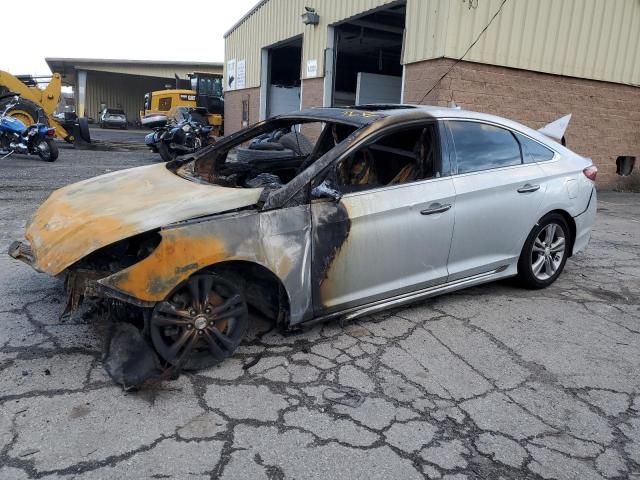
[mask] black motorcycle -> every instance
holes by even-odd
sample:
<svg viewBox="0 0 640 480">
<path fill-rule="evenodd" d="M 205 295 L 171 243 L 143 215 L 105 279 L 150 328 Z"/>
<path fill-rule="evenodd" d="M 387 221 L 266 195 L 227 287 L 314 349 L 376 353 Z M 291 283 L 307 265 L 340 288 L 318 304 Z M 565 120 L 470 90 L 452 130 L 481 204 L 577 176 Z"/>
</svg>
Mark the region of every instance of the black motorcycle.
<svg viewBox="0 0 640 480">
<path fill-rule="evenodd" d="M 197 108 L 178 107 L 171 117 L 157 116 L 144 125 L 153 128 L 155 131 L 145 136 L 145 144 L 154 152 L 159 153 L 163 161 L 170 161 L 181 155 L 192 153 L 213 142 L 210 137 L 213 127 L 209 126 L 205 116 L 206 113 Z"/>
<path fill-rule="evenodd" d="M 0 159 L 5 158 L 13 153 L 30 154 L 37 154 L 41 159 L 51 162 L 55 161 L 58 157 L 58 149 L 53 139 L 55 135 L 55 129 L 49 127 L 43 123 L 38 123 L 28 126 L 24 124 L 19 120 L 6 113 L 17 104 L 20 96 L 13 93 L 6 95 L 0 96 L 0 100 L 9 96 L 13 97 L 13 100 L 7 104 L 5 109 L 0 114 Z"/>
</svg>

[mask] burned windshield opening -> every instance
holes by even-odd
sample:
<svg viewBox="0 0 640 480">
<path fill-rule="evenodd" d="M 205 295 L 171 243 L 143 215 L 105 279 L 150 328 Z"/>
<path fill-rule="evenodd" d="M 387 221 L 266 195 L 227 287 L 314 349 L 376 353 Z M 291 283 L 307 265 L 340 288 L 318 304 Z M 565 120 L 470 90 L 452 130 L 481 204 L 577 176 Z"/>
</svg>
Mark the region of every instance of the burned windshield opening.
<svg viewBox="0 0 640 480">
<path fill-rule="evenodd" d="M 193 161 L 179 167 L 176 173 L 188 179 L 233 188 L 260 188 L 277 189 L 287 184 L 321 157 L 344 140 L 358 128 L 356 126 L 334 122 L 299 119 L 274 119 L 245 132 L 238 134 L 230 141 L 213 148 Z"/>
</svg>

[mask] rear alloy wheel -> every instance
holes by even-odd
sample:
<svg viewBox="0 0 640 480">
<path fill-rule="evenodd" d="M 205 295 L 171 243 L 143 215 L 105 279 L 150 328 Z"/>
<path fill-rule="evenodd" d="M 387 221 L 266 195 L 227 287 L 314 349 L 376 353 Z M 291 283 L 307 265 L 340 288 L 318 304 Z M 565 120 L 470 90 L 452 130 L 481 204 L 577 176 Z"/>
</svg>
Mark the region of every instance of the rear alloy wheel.
<svg viewBox="0 0 640 480">
<path fill-rule="evenodd" d="M 544 217 L 532 231 L 526 241 L 518 263 L 518 276 L 522 283 L 529 288 L 543 288 L 553 283 L 563 270 L 568 256 L 570 241 L 570 233 L 565 219 L 560 214 L 551 214 Z"/>
<path fill-rule="evenodd" d="M 233 284 L 224 278 L 214 273 L 202 273 L 194 275 L 181 284 L 165 301 L 159 303 L 154 307 L 150 323 L 150 332 L 153 345 L 161 358 L 171 365 L 177 365 L 186 370 L 197 370 L 214 366 L 233 354 L 244 336 L 248 325 L 248 311 L 247 304 L 240 290 Z"/>
</svg>

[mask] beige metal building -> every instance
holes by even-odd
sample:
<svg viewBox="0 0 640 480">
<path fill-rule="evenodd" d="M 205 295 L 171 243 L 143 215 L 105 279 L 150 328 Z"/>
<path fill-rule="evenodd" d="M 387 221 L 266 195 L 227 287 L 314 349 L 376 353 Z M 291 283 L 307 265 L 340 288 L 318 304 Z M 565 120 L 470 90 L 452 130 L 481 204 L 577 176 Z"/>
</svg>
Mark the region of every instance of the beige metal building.
<svg viewBox="0 0 640 480">
<path fill-rule="evenodd" d="M 131 60 L 87 59 L 73 58 L 45 58 L 51 71 L 62 74 L 64 84 L 73 87 L 75 100 L 75 110 L 78 115 L 96 119 L 103 107 L 124 109 L 129 122 L 136 122 L 142 107 L 145 93 L 166 88 L 175 88 L 177 74 L 182 88 L 190 88 L 188 74 L 196 72 L 222 74 L 222 63 Z"/>
<path fill-rule="evenodd" d="M 281 112 L 303 107 L 398 102 L 448 105 L 452 101 L 464 108 L 500 114 L 537 128 L 565 114 L 574 113 L 567 139 L 571 148 L 595 159 L 600 168 L 599 181 L 603 186 L 615 183 L 615 157 L 640 153 L 640 0 L 262 0 L 225 34 L 225 132 L 230 133 L 245 125 Z"/>
</svg>

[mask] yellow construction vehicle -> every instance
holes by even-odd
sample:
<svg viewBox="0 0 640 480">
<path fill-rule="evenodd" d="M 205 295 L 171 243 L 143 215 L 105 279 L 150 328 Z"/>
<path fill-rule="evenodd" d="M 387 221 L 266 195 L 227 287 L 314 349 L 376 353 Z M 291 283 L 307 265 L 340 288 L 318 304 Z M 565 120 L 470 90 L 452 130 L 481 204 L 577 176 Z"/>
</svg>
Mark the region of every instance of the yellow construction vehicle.
<svg viewBox="0 0 640 480">
<path fill-rule="evenodd" d="M 168 115 L 177 107 L 184 107 L 206 109 L 201 111 L 210 125 L 214 127 L 213 135 L 220 137 L 223 133 L 223 118 L 224 108 L 222 86 L 222 75 L 196 72 L 189 75 L 191 89 L 170 89 L 151 92 L 144 95 L 144 106 L 140 114 L 140 120 L 143 126 L 149 126 L 148 120 L 158 115 Z M 179 79 L 176 79 L 176 87 L 179 87 Z"/>
<path fill-rule="evenodd" d="M 75 115 L 70 116 L 64 121 L 56 119 L 54 114 L 61 96 L 62 80 L 60 74 L 54 73 L 51 77 L 47 77 L 48 83 L 45 89 L 39 88 L 37 80 L 46 77 L 15 76 L 0 70 L 0 96 L 12 93 L 19 94 L 20 98 L 16 104 L 7 111 L 8 115 L 18 119 L 27 126 L 38 122 L 47 124 L 55 128 L 56 136 L 70 143 L 74 142 L 80 139 L 90 143 L 90 137 L 87 120 L 83 118 L 78 119 Z M 0 111 L 4 109 L 4 106 L 13 100 L 9 97 L 0 100 Z"/>
</svg>

